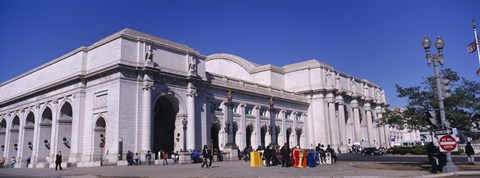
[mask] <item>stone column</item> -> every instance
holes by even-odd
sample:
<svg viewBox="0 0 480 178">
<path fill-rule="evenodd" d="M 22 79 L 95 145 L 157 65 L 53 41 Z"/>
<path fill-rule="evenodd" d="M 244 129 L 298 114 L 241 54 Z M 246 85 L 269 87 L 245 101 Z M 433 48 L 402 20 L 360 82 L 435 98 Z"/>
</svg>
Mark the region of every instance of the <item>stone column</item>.
<svg viewBox="0 0 480 178">
<path fill-rule="evenodd" d="M 371 105 L 369 103 L 365 103 L 364 108 L 365 106 L 366 113 L 367 131 L 368 137 L 368 141 L 370 146 L 374 146 L 375 145 L 374 140 L 374 133 L 373 127 L 372 116 Z"/>
<path fill-rule="evenodd" d="M 353 109 L 353 116 L 354 128 L 355 140 L 352 142 L 360 142 L 361 140 L 361 125 L 360 120 L 359 105 L 357 100 L 355 99 L 353 99 L 351 103 L 351 105 Z"/>
<path fill-rule="evenodd" d="M 329 133 L 330 133 L 330 145 L 334 148 L 338 148 L 339 144 L 339 136 L 338 121 L 336 117 L 335 109 L 335 102 L 333 93 L 328 93 L 326 97 L 326 98 L 328 105 L 328 114 L 329 112 L 328 122 L 329 130 L 326 131 Z"/>
<path fill-rule="evenodd" d="M 338 119 L 340 143 L 340 150 L 345 153 L 346 153 L 348 149 L 346 133 L 346 128 L 344 103 L 343 98 L 342 96 L 338 96 L 336 100 L 337 100 L 338 104 Z"/>
<path fill-rule="evenodd" d="M 15 164 L 15 168 L 21 168 L 22 164 L 24 159 L 22 158 L 23 154 L 24 140 L 25 139 L 24 136 L 25 130 L 24 125 L 25 127 L 25 122 L 28 113 L 28 109 L 26 107 L 24 110 L 23 108 L 19 117 L 20 119 L 20 123 L 18 131 L 19 132 L 18 137 L 19 137 L 17 143 L 17 148 L 16 153 L 17 151 L 16 159 L 17 163 Z"/>
<path fill-rule="evenodd" d="M 328 129 L 329 128 L 328 124 L 327 117 L 324 100 L 325 98 L 323 94 L 319 93 L 311 97 L 311 112 L 310 117 L 309 117 L 305 119 L 309 122 L 305 124 L 306 128 L 308 128 L 308 133 L 304 130 L 304 134 L 309 134 L 314 139 L 310 139 L 310 143 L 315 145 L 319 143 L 325 144 L 330 141 L 328 140 L 329 136 Z"/>
<path fill-rule="evenodd" d="M 188 122 L 187 127 L 187 149 L 195 149 L 195 124 L 196 126 L 195 119 L 195 103 L 196 89 L 193 84 L 189 81 L 187 88 L 187 118 Z"/>
<path fill-rule="evenodd" d="M 254 112 L 256 125 L 254 129 L 255 131 L 255 142 L 257 148 L 261 143 L 261 127 L 262 127 L 261 123 L 260 112 L 260 106 L 258 106 L 256 105 L 253 109 L 252 113 L 253 112 Z M 252 142 L 252 147 L 254 147 L 253 143 Z M 266 146 L 264 145 L 263 145 L 261 146 Z M 252 134 L 253 136 L 253 133 Z"/>
<path fill-rule="evenodd" d="M 282 121 L 281 125 L 282 131 L 279 132 L 282 133 L 282 137 L 279 137 L 283 140 L 280 141 L 276 140 L 278 141 L 280 146 L 285 145 L 283 144 L 287 142 L 287 134 L 286 129 L 287 131 L 286 124 L 286 114 L 285 110 L 281 110 L 279 116 L 280 117 Z M 292 112 L 291 115 L 292 116 L 296 115 L 296 112 Z M 289 142 L 288 144 L 290 144 Z"/>
<path fill-rule="evenodd" d="M 154 85 L 152 80 L 151 79 L 150 75 L 146 74 L 144 75 L 143 90 L 143 101 L 142 106 L 143 110 L 142 111 L 143 115 L 139 129 L 140 129 L 141 140 L 141 144 L 138 152 L 143 153 L 147 153 L 147 151 L 151 149 L 151 132 L 152 108 L 151 104 L 152 90 L 154 89 Z"/>
<path fill-rule="evenodd" d="M 40 125 L 42 114 L 40 110 L 41 106 L 37 104 L 36 108 L 37 108 L 35 112 L 36 120 L 35 118 L 34 131 L 33 146 L 33 148 L 31 158 L 31 167 L 33 168 L 36 163 L 37 163 L 39 148 L 40 148 L 40 144 L 43 145 L 44 145 L 43 141 L 41 141 L 39 140 L 40 136 Z"/>
<path fill-rule="evenodd" d="M 240 137 L 241 143 L 239 144 L 241 149 L 242 149 L 246 146 L 249 146 L 247 145 L 246 144 L 246 133 L 247 135 L 246 128 L 246 115 L 245 110 L 246 104 L 243 103 L 239 105 L 237 109 L 239 109 L 240 117 L 241 120 L 240 121 L 239 131 L 242 133 Z"/>
<path fill-rule="evenodd" d="M 377 127 L 379 140 L 378 142 L 380 147 L 385 147 L 385 138 L 383 126 L 379 126 L 381 127 Z M 377 119 L 378 120 L 382 119 L 383 115 L 382 116 L 382 111 L 380 106 L 376 106 L 375 108 Z"/>
<path fill-rule="evenodd" d="M 388 147 L 392 146 L 390 144 L 390 141 L 391 143 L 390 138 L 391 140 L 389 130 L 389 126 L 387 123 L 383 128 L 386 141 L 386 146 Z"/>
<path fill-rule="evenodd" d="M 54 167 L 55 165 L 55 157 L 57 150 L 57 144 L 61 144 L 57 142 L 58 134 L 58 122 L 59 118 L 58 116 L 61 109 L 60 106 L 61 99 L 60 99 L 53 101 L 52 118 L 52 131 L 51 136 L 49 141 L 50 147 L 50 152 L 48 161 L 49 165 L 49 167 Z"/>
</svg>

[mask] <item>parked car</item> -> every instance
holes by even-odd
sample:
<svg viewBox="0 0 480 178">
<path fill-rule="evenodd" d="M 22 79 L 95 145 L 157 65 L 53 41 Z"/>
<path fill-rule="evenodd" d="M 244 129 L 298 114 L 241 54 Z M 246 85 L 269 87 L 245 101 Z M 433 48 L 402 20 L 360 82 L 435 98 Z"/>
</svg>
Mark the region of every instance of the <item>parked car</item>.
<svg viewBox="0 0 480 178">
<path fill-rule="evenodd" d="M 360 152 L 364 155 L 382 155 L 383 153 L 383 152 L 375 147 L 369 147 L 365 148 Z"/>
</svg>

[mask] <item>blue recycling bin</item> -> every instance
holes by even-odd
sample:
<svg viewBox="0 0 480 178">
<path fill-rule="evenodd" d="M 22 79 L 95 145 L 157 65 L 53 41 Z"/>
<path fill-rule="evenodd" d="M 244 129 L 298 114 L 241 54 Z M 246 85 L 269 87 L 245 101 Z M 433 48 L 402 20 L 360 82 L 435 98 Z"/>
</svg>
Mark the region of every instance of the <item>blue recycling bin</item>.
<svg viewBox="0 0 480 178">
<path fill-rule="evenodd" d="M 308 167 L 314 167 L 316 166 L 315 153 L 316 152 L 309 152 L 307 156 L 307 161 Z"/>
</svg>

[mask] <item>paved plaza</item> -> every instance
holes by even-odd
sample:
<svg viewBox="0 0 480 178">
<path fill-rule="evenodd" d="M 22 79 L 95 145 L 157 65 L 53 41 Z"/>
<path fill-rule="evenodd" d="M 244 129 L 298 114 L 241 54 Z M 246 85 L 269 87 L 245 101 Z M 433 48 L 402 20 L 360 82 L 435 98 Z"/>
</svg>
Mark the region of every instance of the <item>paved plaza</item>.
<svg viewBox="0 0 480 178">
<path fill-rule="evenodd" d="M 201 168 L 199 164 L 171 164 L 165 166 L 161 165 L 125 166 L 115 166 L 93 167 L 88 168 L 70 167 L 66 168 L 62 171 L 56 171 L 52 168 L 40 168 L 0 169 L 0 177 L 83 177 L 170 177 L 261 177 L 349 177 L 353 176 L 382 177 L 409 177 L 436 176 L 439 174 L 431 174 L 423 170 L 390 170 L 368 169 L 357 168 L 353 165 L 364 164 L 360 162 L 341 161 L 331 165 L 323 165 L 312 168 L 282 168 L 281 166 L 269 167 L 259 167 L 251 168 L 248 162 L 240 161 L 229 161 L 227 162 L 214 162 L 211 169 Z"/>
</svg>

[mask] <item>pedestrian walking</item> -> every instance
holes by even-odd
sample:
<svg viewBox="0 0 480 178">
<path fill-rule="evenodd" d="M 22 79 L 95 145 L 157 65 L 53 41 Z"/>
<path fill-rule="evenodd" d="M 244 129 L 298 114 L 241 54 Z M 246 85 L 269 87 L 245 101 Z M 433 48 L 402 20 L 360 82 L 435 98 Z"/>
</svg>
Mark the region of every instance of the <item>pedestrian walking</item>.
<svg viewBox="0 0 480 178">
<path fill-rule="evenodd" d="M 207 159 L 209 159 L 211 153 L 210 152 L 207 146 L 208 145 L 204 145 L 203 150 L 202 148 L 203 163 L 201 166 L 203 168 L 205 165 L 208 169 L 209 168 L 209 164 L 207 164 Z"/>
<path fill-rule="evenodd" d="M 213 166 L 212 165 L 214 153 L 214 149 L 213 146 L 210 146 L 208 150 L 209 152 L 209 159 L 208 157 L 209 161 L 209 167 Z"/>
<path fill-rule="evenodd" d="M 282 160 L 282 167 L 289 167 L 290 165 L 289 166 L 290 160 L 290 153 L 291 151 L 289 147 L 288 143 L 284 143 L 284 147 L 283 145 L 280 152 L 281 152 Z"/>
<path fill-rule="evenodd" d="M 273 156 L 272 153 L 273 153 L 272 150 L 272 146 L 268 146 L 264 151 L 264 155 L 265 163 L 266 167 L 267 167 L 271 166 L 270 162 L 271 162 Z"/>
<path fill-rule="evenodd" d="M 474 155 L 475 153 L 473 148 L 471 144 L 471 142 L 467 142 L 467 145 L 465 147 L 465 153 L 467 154 L 468 158 L 468 164 L 469 164 L 473 165 L 474 163 Z"/>
<path fill-rule="evenodd" d="M 248 162 L 249 160 L 248 146 L 246 146 L 243 151 L 244 159 L 245 162 Z"/>
<path fill-rule="evenodd" d="M 61 172 L 62 170 L 61 164 L 62 162 L 62 155 L 60 150 L 56 156 L 55 165 L 56 163 L 55 170 L 56 172 L 59 166 L 60 170 Z"/>
<path fill-rule="evenodd" d="M 27 162 L 26 167 L 28 168 L 29 165 L 31 161 L 31 156 L 28 156 L 27 158 Z"/>
<path fill-rule="evenodd" d="M 319 150 L 320 154 L 320 164 L 326 164 L 326 153 L 324 149 L 324 145 L 321 145 Z"/>
<path fill-rule="evenodd" d="M 429 161 L 431 165 L 430 173 L 437 173 L 440 169 L 438 157 L 439 150 L 438 149 L 436 146 L 434 146 L 433 142 L 431 142 L 427 145 L 426 149 L 428 156 Z"/>
<path fill-rule="evenodd" d="M 151 157 L 152 159 L 151 151 L 149 150 L 146 155 L 146 160 L 147 160 L 149 165 L 151 165 Z"/>
</svg>

